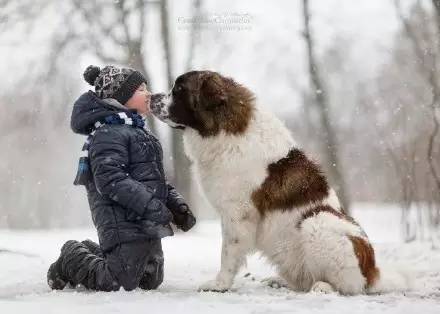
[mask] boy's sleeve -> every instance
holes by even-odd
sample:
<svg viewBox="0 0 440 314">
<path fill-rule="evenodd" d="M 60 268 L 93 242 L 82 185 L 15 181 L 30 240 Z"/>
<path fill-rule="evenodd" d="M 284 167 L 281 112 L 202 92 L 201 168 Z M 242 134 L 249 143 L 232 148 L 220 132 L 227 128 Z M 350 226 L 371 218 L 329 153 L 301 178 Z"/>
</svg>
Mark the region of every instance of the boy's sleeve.
<svg viewBox="0 0 440 314">
<path fill-rule="evenodd" d="M 93 141 L 89 149 L 90 162 L 95 184 L 99 193 L 103 195 L 108 195 L 111 199 L 120 204 L 124 207 L 134 211 L 140 216 L 144 216 L 146 207 L 150 208 L 154 210 L 163 205 L 160 201 L 154 198 L 155 190 L 145 186 L 139 182 L 131 178 L 126 170 L 129 161 L 128 150 L 129 141 L 119 132 L 110 128 L 98 130 L 95 134 Z"/>
<path fill-rule="evenodd" d="M 168 194 L 166 206 L 171 210 L 175 210 L 182 206 L 184 206 L 188 207 L 187 203 L 181 195 L 171 184 L 167 183 L 168 190 Z"/>
</svg>

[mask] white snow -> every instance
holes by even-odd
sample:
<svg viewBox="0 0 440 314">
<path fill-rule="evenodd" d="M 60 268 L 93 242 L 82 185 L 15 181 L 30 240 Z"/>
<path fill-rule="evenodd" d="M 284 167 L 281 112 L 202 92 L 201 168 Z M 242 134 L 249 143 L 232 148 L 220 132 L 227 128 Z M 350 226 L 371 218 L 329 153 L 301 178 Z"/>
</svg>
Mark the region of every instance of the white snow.
<svg viewBox="0 0 440 314">
<path fill-rule="evenodd" d="M 50 291 L 46 284 L 46 272 L 49 265 L 57 258 L 61 245 L 68 239 L 82 240 L 86 238 L 96 239 L 95 231 L 91 229 L 78 230 L 22 231 L 0 230 L 0 250 L 8 250 L 16 252 L 0 252 L 0 313 L 46 313 L 73 313 L 77 314 L 100 313 L 291 313 L 376 313 L 380 312 L 393 313 L 440 313 L 440 250 L 434 250 L 428 242 L 416 242 L 405 244 L 399 240 L 399 212 L 394 208 L 370 206 L 358 206 L 354 214 L 369 235 L 375 246 L 379 264 L 401 265 L 411 269 L 416 279 L 414 291 L 405 294 L 397 293 L 378 295 L 348 297 L 335 294 L 326 295 L 297 293 L 284 289 L 273 289 L 262 284 L 260 280 L 274 275 L 272 268 L 257 254 L 249 258 L 247 267 L 240 272 L 233 286 L 233 291 L 222 294 L 208 292 L 198 293 L 197 288 L 201 283 L 214 277 L 219 266 L 221 240 L 219 223 L 215 221 L 203 221 L 191 232 L 164 239 L 163 243 L 165 258 L 165 280 L 157 291 L 147 291 L 137 290 L 130 292 L 122 291 L 107 293 L 68 289 L 61 291 Z"/>
</svg>

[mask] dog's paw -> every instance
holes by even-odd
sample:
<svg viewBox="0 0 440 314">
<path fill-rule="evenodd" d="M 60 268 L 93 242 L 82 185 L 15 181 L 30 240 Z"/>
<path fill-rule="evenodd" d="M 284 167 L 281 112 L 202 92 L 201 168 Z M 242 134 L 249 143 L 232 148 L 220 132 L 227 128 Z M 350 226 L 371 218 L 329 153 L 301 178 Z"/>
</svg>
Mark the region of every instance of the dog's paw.
<svg viewBox="0 0 440 314">
<path fill-rule="evenodd" d="M 314 283 L 310 290 L 310 292 L 317 293 L 322 293 L 326 294 L 335 292 L 334 288 L 328 283 L 326 282 L 320 281 L 318 281 Z"/>
<path fill-rule="evenodd" d="M 198 291 L 205 291 L 222 292 L 222 293 L 227 291 L 230 287 L 231 286 L 223 282 L 216 280 L 211 280 L 203 284 L 199 287 Z"/>
<path fill-rule="evenodd" d="M 283 288 L 287 288 L 288 286 L 287 282 L 282 278 L 280 277 L 267 277 L 269 278 L 265 278 L 260 282 L 272 288 L 278 289 Z"/>
</svg>

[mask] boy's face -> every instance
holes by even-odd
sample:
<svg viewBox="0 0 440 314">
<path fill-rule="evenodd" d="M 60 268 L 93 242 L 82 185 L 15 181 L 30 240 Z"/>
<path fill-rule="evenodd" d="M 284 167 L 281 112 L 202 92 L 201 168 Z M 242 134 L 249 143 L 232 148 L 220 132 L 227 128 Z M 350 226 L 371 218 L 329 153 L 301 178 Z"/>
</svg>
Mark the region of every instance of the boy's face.
<svg viewBox="0 0 440 314">
<path fill-rule="evenodd" d="M 144 115 L 148 115 L 150 112 L 150 103 L 151 93 L 149 92 L 145 83 L 142 83 L 135 92 L 130 99 L 126 102 L 125 106 L 130 109 L 136 109 L 138 113 L 139 114 Z"/>
</svg>

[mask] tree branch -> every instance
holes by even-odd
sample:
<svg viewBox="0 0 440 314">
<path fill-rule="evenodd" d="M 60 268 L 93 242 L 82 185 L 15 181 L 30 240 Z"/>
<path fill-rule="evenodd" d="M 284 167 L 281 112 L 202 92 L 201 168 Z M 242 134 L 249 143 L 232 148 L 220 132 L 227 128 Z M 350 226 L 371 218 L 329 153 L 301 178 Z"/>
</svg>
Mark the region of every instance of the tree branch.
<svg viewBox="0 0 440 314">
<path fill-rule="evenodd" d="M 321 124 L 324 128 L 323 132 L 325 148 L 329 165 L 329 173 L 335 184 L 335 189 L 340 198 L 342 205 L 347 212 L 349 211 L 349 200 L 340 166 L 337 146 L 336 135 L 330 120 L 329 111 L 330 107 L 327 92 L 322 77 L 321 77 L 318 69 L 318 65 L 314 51 L 314 47 L 315 47 L 310 28 L 310 19 L 309 0 L 303 0 L 303 11 L 304 29 L 303 36 L 306 43 L 309 73 L 314 96 L 319 109 L 320 118 Z"/>
<path fill-rule="evenodd" d="M 98 34 L 95 34 L 95 28 L 92 28 L 93 32 L 92 31 L 91 36 L 100 38 L 100 35 L 104 36 L 112 40 L 115 45 L 123 46 L 127 44 L 126 40 L 117 37 L 114 31 L 118 23 L 113 23 L 107 27 L 100 19 L 95 17 L 101 15 L 102 11 L 101 7 L 98 5 L 96 5 L 96 1 L 91 1 L 86 3 L 93 5 L 92 9 L 87 8 L 84 6 L 85 2 L 80 0 L 74 0 L 73 3 L 75 7 L 81 14 L 89 26 L 90 25 L 95 26 L 98 31 Z"/>
<path fill-rule="evenodd" d="M 3 0 L 0 4 L 0 33 L 8 30 L 12 25 L 16 25 L 19 23 L 26 23 L 29 28 L 32 29 L 33 25 L 36 21 L 38 17 L 51 2 L 47 0 L 34 1 L 24 0 L 15 1 L 7 0 Z"/>
<path fill-rule="evenodd" d="M 130 46 L 130 45 L 132 41 L 127 22 L 127 18 L 129 15 L 129 11 L 126 10 L 124 6 L 125 2 L 125 0 L 121 0 L 117 2 L 114 2 L 114 6 L 119 16 L 119 21 L 123 27 L 124 32 L 126 40 L 126 44 Z"/>
</svg>

